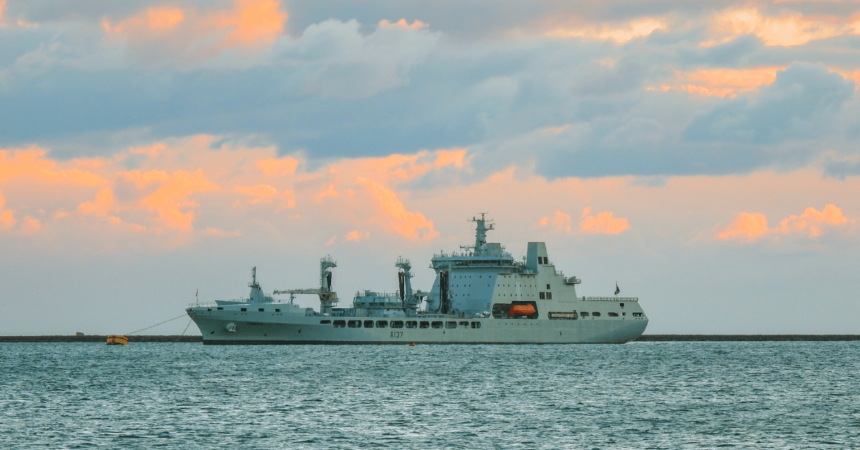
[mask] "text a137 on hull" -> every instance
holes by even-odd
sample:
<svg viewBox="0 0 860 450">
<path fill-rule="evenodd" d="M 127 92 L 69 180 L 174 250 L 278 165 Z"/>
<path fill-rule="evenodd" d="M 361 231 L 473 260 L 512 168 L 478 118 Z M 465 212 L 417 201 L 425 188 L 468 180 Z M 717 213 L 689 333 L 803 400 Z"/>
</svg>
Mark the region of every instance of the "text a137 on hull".
<svg viewBox="0 0 860 450">
<path fill-rule="evenodd" d="M 339 299 L 332 287 L 332 269 L 338 266 L 329 255 L 320 260 L 319 287 L 277 290 L 270 295 L 265 295 L 256 279 L 256 267 L 252 271 L 249 299 L 219 300 L 212 304 L 189 306 L 187 312 L 201 330 L 204 344 L 536 344 L 563 343 L 624 343 L 640 337 L 649 320 L 635 297 L 596 297 L 578 297 L 576 287 L 582 281 L 574 276 L 566 277 L 551 262 L 544 242 L 529 242 L 523 261 L 517 261 L 498 243 L 487 243 L 486 236 L 495 226 L 482 216 L 471 220 L 476 223 L 475 245 L 461 247 L 461 252 L 435 254 L 430 263 L 437 276 L 429 292 L 411 289 L 412 267 L 408 259 L 399 258 L 395 265 L 398 270 L 399 288 L 394 294 L 363 290 L 354 296 L 352 308 L 337 308 Z M 316 294 L 320 300 L 320 310 L 300 307 L 293 302 L 295 294 Z M 290 294 L 289 302 L 275 301 L 273 295 Z"/>
</svg>

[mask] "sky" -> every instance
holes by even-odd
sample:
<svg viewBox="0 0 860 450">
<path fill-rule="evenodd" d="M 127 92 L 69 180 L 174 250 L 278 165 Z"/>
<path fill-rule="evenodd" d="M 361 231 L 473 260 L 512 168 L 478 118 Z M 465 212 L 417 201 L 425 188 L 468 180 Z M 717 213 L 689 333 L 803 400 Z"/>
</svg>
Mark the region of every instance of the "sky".
<svg viewBox="0 0 860 450">
<path fill-rule="evenodd" d="M 357 290 L 396 291 L 396 258 L 412 260 L 415 288 L 429 290 L 435 275 L 428 267 L 433 254 L 475 242 L 471 218 L 483 212 L 496 223 L 488 238 L 521 259 L 529 241 L 544 241 L 558 271 L 581 278 L 578 295 L 611 296 L 618 282 L 622 295 L 637 297 L 650 319 L 647 334 L 858 334 L 860 311 L 860 146 L 860 3 L 853 1 L 740 1 L 620 0 L 497 2 L 477 1 L 127 0 L 0 0 L 0 331 L 0 335 L 128 333 L 183 314 L 189 303 L 246 296 L 253 265 L 265 291 L 318 286 L 318 258 L 330 254 L 337 262 L 332 284 L 347 307 Z M 144 334 L 180 334 L 189 323 L 182 317 Z M 318 307 L 317 298 L 302 296 L 299 304 Z M 185 334 L 200 334 L 192 323 Z"/>
</svg>

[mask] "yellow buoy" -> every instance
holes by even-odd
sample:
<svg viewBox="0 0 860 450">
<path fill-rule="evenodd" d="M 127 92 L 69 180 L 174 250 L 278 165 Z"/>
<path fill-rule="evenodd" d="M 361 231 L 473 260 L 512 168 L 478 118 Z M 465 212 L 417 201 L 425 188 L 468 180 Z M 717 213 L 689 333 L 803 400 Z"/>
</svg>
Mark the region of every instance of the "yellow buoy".
<svg viewBox="0 0 860 450">
<path fill-rule="evenodd" d="M 128 345 L 128 339 L 126 336 L 120 335 L 108 335 L 107 338 L 107 345 Z"/>
</svg>

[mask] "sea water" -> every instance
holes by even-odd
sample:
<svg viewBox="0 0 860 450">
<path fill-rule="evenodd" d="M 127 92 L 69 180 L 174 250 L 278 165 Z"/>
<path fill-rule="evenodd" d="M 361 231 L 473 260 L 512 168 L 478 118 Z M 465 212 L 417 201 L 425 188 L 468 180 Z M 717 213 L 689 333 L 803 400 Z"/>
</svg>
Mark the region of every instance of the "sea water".
<svg viewBox="0 0 860 450">
<path fill-rule="evenodd" d="M 233 346 L 133 342 L 127 347 L 88 343 L 0 343 L 0 448 L 92 448 L 358 448 L 425 449 L 445 448 L 602 449 L 629 448 L 860 448 L 860 342 L 652 342 L 606 345 Z"/>
</svg>

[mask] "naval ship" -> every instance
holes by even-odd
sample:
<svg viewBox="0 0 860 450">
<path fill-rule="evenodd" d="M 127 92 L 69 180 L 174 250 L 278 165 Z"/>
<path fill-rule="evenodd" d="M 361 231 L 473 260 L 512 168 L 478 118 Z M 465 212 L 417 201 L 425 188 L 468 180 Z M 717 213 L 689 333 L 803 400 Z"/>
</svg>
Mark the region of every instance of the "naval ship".
<svg viewBox="0 0 860 450">
<path fill-rule="evenodd" d="M 199 328 L 205 344 L 493 344 L 608 343 L 624 343 L 640 337 L 649 322 L 636 297 L 618 297 L 617 284 L 615 297 L 578 297 L 576 287 L 582 281 L 574 276 L 567 277 L 555 267 L 543 242 L 528 242 L 526 255 L 518 262 L 500 243 L 487 243 L 487 232 L 494 229 L 494 224 L 482 216 L 471 220 L 476 224 L 475 244 L 461 247 L 459 252 L 434 254 L 430 266 L 437 275 L 430 291 L 412 290 L 412 267 L 408 259 L 398 258 L 396 265 L 400 287 L 394 294 L 365 290 L 355 294 L 351 308 L 336 308 L 339 299 L 332 287 L 332 269 L 338 266 L 329 255 L 320 260 L 318 288 L 276 290 L 266 296 L 256 278 L 256 268 L 252 269 L 249 298 L 192 305 L 185 310 Z M 297 294 L 319 295 L 319 310 L 293 304 Z M 272 296 L 289 294 L 289 301 L 281 302 Z"/>
</svg>

